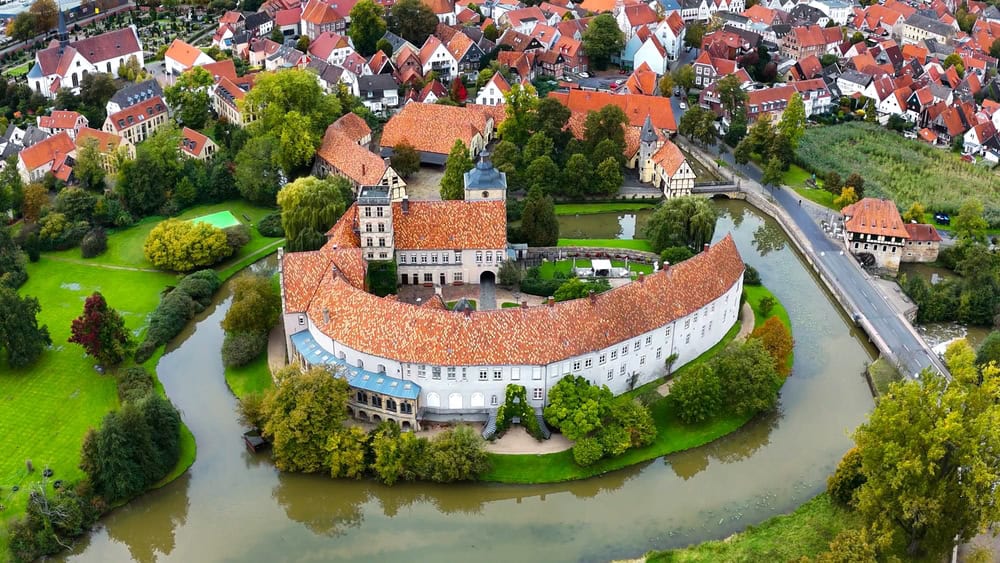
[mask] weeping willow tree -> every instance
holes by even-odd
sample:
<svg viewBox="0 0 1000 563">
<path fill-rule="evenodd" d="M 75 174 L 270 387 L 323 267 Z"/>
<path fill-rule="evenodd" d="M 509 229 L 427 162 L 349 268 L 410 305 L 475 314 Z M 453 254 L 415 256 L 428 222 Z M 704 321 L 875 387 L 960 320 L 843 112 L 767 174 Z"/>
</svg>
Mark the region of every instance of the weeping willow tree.
<svg viewBox="0 0 1000 563">
<path fill-rule="evenodd" d="M 655 252 L 660 253 L 664 248 L 684 246 L 697 251 L 710 242 L 714 234 L 718 213 L 708 200 L 692 196 L 686 196 L 665 200 L 654 212 L 646 225 L 646 236 Z"/>
<path fill-rule="evenodd" d="M 300 251 L 316 250 L 324 244 L 326 231 L 337 221 L 344 212 L 351 195 L 351 187 L 344 178 L 333 176 L 321 179 L 310 176 L 298 179 L 286 185 L 277 195 L 277 201 L 281 209 L 282 224 L 288 241 L 288 249 L 295 252 Z"/>
</svg>

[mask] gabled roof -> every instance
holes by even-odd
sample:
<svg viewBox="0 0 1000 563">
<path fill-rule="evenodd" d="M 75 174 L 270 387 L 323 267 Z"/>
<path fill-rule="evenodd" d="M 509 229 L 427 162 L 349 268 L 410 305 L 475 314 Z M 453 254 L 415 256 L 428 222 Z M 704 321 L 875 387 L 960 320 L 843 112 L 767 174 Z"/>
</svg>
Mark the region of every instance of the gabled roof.
<svg viewBox="0 0 1000 563">
<path fill-rule="evenodd" d="M 676 145 L 667 139 L 652 157 L 652 161 L 656 164 L 662 167 L 669 176 L 673 176 L 680 168 L 686 160 L 684 155 Z"/>
<path fill-rule="evenodd" d="M 28 171 L 32 171 L 46 164 L 50 163 L 54 164 L 61 159 L 64 159 L 71 151 L 75 150 L 75 146 L 72 140 L 66 132 L 62 131 L 35 144 L 22 150 L 19 154 L 20 159 Z"/>
<path fill-rule="evenodd" d="M 388 166 L 383 158 L 360 145 L 349 134 L 339 130 L 328 128 L 317 152 L 317 157 L 334 167 L 351 180 L 356 185 L 380 185 Z"/>
<path fill-rule="evenodd" d="M 624 111 L 629 124 L 635 127 L 640 127 L 648 114 L 651 118 L 653 123 L 657 128 L 676 132 L 677 126 L 672 111 L 670 99 L 665 97 L 630 94 L 617 95 L 609 93 L 578 90 L 571 90 L 567 92 L 551 92 L 548 96 L 556 99 L 575 113 L 585 114 L 591 111 L 597 111 L 607 105 L 616 105 Z"/>
<path fill-rule="evenodd" d="M 344 10 L 342 14 L 340 10 L 334 8 L 331 4 L 318 0 L 310 0 L 306 6 L 302 13 L 301 20 L 315 25 L 330 24 L 343 20 L 350 9 Z"/>
<path fill-rule="evenodd" d="M 365 93 L 369 92 L 380 94 L 385 91 L 391 91 L 395 92 L 399 87 L 399 85 L 394 77 L 390 74 L 375 74 L 373 75 L 367 75 L 359 77 L 358 82 L 359 91 Z"/>
<path fill-rule="evenodd" d="M 124 109 L 116 113 L 107 116 L 106 123 L 110 123 L 114 130 L 120 132 L 154 117 L 163 114 L 167 113 L 167 107 L 162 98 L 158 97 L 153 98 Z"/>
<path fill-rule="evenodd" d="M 284 9 L 276 12 L 274 18 L 275 25 L 280 27 L 294 25 L 298 25 L 301 20 L 302 12 L 298 9 Z"/>
<path fill-rule="evenodd" d="M 422 0 L 423 4 L 430 8 L 432 12 L 438 15 L 450 14 L 454 12 L 454 2 L 451 0 Z"/>
<path fill-rule="evenodd" d="M 108 154 L 115 150 L 117 147 L 123 143 L 124 139 L 116 134 L 94 129 L 88 127 L 84 127 L 77 133 L 75 141 L 77 149 L 81 148 L 91 141 L 96 142 L 96 148 L 103 154 Z"/>
<path fill-rule="evenodd" d="M 649 25 L 657 22 L 659 18 L 655 11 L 648 5 L 644 3 L 637 3 L 635 4 L 628 4 L 624 6 L 624 11 L 626 19 L 633 28 L 643 25 Z"/>
<path fill-rule="evenodd" d="M 337 33 L 327 31 L 322 33 L 311 42 L 308 49 L 308 53 L 325 60 L 329 59 L 334 50 L 351 47 L 346 37 Z"/>
<path fill-rule="evenodd" d="M 400 203 L 393 203 L 393 227 L 396 248 L 402 250 L 443 249 L 494 249 L 506 247 L 506 208 L 503 201 L 484 201 L 468 202 L 460 201 L 413 201 L 409 203 L 409 212 L 403 213 Z"/>
<path fill-rule="evenodd" d="M 354 142 L 357 143 L 366 137 L 368 137 L 372 134 L 372 130 L 364 119 L 352 112 L 348 112 L 339 118 L 327 128 L 327 132 L 335 131 L 345 135 Z"/>
<path fill-rule="evenodd" d="M 165 53 L 163 57 L 172 59 L 181 65 L 187 68 L 193 67 L 201 55 L 207 56 L 198 48 L 185 42 L 180 39 L 175 39 Z"/>
<path fill-rule="evenodd" d="M 909 235 L 894 202 L 890 200 L 871 198 L 865 198 L 853 204 L 845 207 L 840 212 L 846 217 L 845 228 L 848 232 L 908 238 Z"/>
<path fill-rule="evenodd" d="M 36 52 L 36 60 L 44 77 L 55 74 L 62 76 L 68 69 L 73 56 L 78 53 L 91 63 L 97 63 L 120 58 L 125 58 L 140 53 L 142 49 L 137 34 L 131 26 L 73 42 L 64 50 L 55 40 L 48 48 Z"/>
<path fill-rule="evenodd" d="M 76 111 L 58 110 L 53 110 L 50 116 L 39 116 L 37 119 L 38 127 L 49 129 L 74 129 L 82 115 Z"/>
<path fill-rule="evenodd" d="M 490 80 L 488 81 L 487 86 L 492 84 L 498 88 L 500 92 L 505 93 L 510 90 L 510 85 L 500 72 L 496 72 Z"/>
<path fill-rule="evenodd" d="M 421 48 L 419 54 L 421 65 L 427 65 L 430 61 L 434 54 L 443 44 L 440 39 L 432 35 L 426 39 L 424 44 Z"/>
<path fill-rule="evenodd" d="M 383 148 L 393 147 L 405 141 L 421 152 L 447 155 L 456 139 L 461 139 L 468 146 L 475 134 L 485 134 L 488 118 L 493 116 L 471 106 L 461 107 L 419 103 L 406 104 L 401 111 L 389 119 L 383 129 L 381 144 Z"/>
<path fill-rule="evenodd" d="M 940 235 L 935 227 L 927 224 L 918 224 L 906 223 L 905 228 L 911 241 L 930 242 L 938 242 L 942 240 Z"/>
<path fill-rule="evenodd" d="M 237 74 L 234 62 L 232 59 L 224 59 L 220 61 L 201 65 L 199 65 L 211 74 L 216 82 L 223 77 L 229 78 L 231 80 L 237 80 Z"/>
<path fill-rule="evenodd" d="M 200 157 L 203 150 L 210 141 L 208 137 L 188 127 L 183 127 L 181 133 L 181 150 L 195 157 Z"/>
</svg>

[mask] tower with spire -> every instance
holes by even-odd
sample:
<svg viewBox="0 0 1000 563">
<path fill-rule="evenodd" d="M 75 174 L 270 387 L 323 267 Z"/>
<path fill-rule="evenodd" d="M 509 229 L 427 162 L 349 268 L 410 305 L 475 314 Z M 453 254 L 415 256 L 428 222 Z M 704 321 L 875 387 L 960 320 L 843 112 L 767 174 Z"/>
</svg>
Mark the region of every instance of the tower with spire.
<svg viewBox="0 0 1000 563">
<path fill-rule="evenodd" d="M 652 181 L 653 171 L 652 158 L 662 143 L 662 142 L 653 125 L 649 114 L 648 113 L 641 129 L 639 148 L 639 156 L 637 164 L 641 182 L 647 183 Z"/>
<path fill-rule="evenodd" d="M 58 37 L 60 48 L 60 54 L 69 44 L 69 37 L 66 25 L 64 11 L 62 11 L 61 2 L 58 6 Z"/>
</svg>

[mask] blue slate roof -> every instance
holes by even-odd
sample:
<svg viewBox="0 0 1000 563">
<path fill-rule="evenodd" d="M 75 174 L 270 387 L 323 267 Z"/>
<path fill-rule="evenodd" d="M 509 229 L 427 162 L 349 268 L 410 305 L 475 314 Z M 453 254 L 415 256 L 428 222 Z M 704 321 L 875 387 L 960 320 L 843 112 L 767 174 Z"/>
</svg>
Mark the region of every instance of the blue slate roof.
<svg viewBox="0 0 1000 563">
<path fill-rule="evenodd" d="M 313 338 L 307 330 L 292 335 L 291 340 L 296 349 L 310 365 L 327 365 L 339 368 L 335 376 L 345 378 L 351 387 L 397 398 L 415 400 L 419 395 L 421 387 L 413 382 L 389 376 L 384 373 L 371 372 L 358 367 L 349 365 L 321 347 Z"/>
</svg>

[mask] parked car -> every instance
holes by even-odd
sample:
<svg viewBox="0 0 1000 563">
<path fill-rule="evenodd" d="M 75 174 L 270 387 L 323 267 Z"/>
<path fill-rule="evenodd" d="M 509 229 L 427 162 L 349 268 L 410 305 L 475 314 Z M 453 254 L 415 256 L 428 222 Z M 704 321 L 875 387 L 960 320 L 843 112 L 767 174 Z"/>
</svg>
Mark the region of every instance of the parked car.
<svg viewBox="0 0 1000 563">
<path fill-rule="evenodd" d="M 935 221 L 941 225 L 945 225 L 946 226 L 950 225 L 950 217 L 948 214 L 940 213 L 936 213 L 934 216 Z"/>
<path fill-rule="evenodd" d="M 687 105 L 686 102 L 682 101 L 679 104 L 679 106 L 681 110 L 685 110 L 687 109 Z"/>
<path fill-rule="evenodd" d="M 590 76 L 588 72 L 580 72 L 579 75 L 582 78 L 590 78 Z"/>
</svg>

